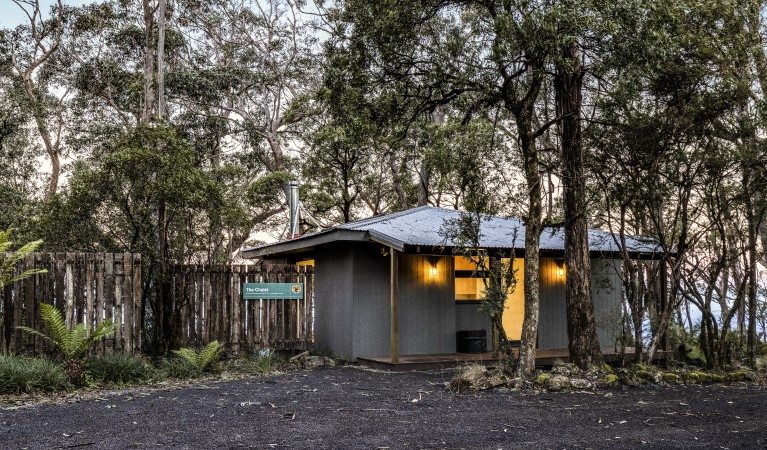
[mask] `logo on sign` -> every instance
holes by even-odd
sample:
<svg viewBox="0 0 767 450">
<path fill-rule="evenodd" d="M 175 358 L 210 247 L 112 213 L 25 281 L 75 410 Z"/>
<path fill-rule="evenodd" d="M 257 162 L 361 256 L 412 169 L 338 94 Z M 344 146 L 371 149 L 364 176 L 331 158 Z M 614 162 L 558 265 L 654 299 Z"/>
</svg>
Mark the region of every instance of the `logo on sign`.
<svg viewBox="0 0 767 450">
<path fill-rule="evenodd" d="M 297 284 L 296 284 L 291 287 L 293 293 L 297 294 L 301 292 L 301 286 Z"/>
</svg>

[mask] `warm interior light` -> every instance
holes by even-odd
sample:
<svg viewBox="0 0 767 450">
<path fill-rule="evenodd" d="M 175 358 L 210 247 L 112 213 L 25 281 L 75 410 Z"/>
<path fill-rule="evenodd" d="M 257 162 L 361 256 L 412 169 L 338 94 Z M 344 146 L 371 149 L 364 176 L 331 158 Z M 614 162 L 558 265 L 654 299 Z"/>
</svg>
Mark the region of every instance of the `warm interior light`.
<svg viewBox="0 0 767 450">
<path fill-rule="evenodd" d="M 430 272 L 431 276 L 436 276 L 437 274 L 437 268 L 435 267 L 431 267 Z"/>
<path fill-rule="evenodd" d="M 558 276 L 564 276 L 564 269 L 561 265 L 558 269 Z"/>
<path fill-rule="evenodd" d="M 564 267 L 565 263 L 564 259 L 557 259 L 555 262 L 557 266 L 557 275 L 561 277 L 562 276 L 564 276 Z"/>
</svg>

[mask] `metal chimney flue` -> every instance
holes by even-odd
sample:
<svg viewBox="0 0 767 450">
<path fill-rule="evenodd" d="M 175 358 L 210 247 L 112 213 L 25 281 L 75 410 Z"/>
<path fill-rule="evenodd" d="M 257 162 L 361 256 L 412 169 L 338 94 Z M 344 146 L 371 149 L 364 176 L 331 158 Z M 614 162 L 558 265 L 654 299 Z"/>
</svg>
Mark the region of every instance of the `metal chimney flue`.
<svg viewBox="0 0 767 450">
<path fill-rule="evenodd" d="M 299 200 L 299 181 L 290 181 L 288 188 L 288 204 L 290 212 L 290 218 L 288 239 L 294 239 L 300 237 L 299 220 L 300 215 L 299 210 L 300 203 Z"/>
</svg>

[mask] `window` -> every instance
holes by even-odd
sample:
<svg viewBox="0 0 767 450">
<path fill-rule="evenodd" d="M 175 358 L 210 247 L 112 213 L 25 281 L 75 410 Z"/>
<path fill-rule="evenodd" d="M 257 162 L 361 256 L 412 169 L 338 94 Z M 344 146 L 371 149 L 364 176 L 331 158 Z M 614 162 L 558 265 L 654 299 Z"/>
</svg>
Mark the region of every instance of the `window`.
<svg viewBox="0 0 767 450">
<path fill-rule="evenodd" d="M 455 299 L 457 303 L 478 303 L 482 300 L 484 293 L 484 285 L 483 278 L 488 276 L 488 262 L 485 263 L 485 270 L 477 270 L 476 262 L 464 257 L 456 256 L 454 260 L 455 280 Z M 514 291 L 508 293 L 502 318 L 503 326 L 508 338 L 514 340 L 520 340 L 524 311 L 524 259 L 517 257 L 514 261 L 514 269 L 517 282 Z M 509 259 L 503 257 L 502 262 L 508 263 Z"/>
<path fill-rule="evenodd" d="M 483 279 L 486 275 L 485 270 L 477 270 L 476 262 L 461 256 L 454 256 L 455 272 L 455 297 L 456 301 L 480 301 L 484 294 L 484 283 Z M 486 261 L 485 267 L 488 266 Z"/>
</svg>

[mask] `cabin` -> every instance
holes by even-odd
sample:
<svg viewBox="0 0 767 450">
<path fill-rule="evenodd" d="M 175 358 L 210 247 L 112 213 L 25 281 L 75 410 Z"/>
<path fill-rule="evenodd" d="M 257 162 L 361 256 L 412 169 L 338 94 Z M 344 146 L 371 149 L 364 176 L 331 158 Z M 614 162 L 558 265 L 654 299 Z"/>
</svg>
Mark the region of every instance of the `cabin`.
<svg viewBox="0 0 767 450">
<path fill-rule="evenodd" d="M 428 206 L 343 224 L 292 239 L 244 250 L 245 258 L 259 258 L 281 263 L 314 265 L 314 331 L 315 347 L 352 360 L 390 355 L 393 360 L 401 355 L 453 354 L 467 350 L 460 339 L 473 339 L 471 352 L 491 351 L 493 343 L 490 321 L 479 309 L 484 289 L 483 271 L 463 255 L 443 230 L 460 217 L 461 211 Z M 537 344 L 538 349 L 561 349 L 567 347 L 565 297 L 564 232 L 559 227 L 543 231 L 540 247 L 540 317 Z M 622 304 L 621 261 L 613 235 L 605 231 L 589 230 L 589 237 L 592 265 L 592 289 L 599 339 L 602 347 L 614 347 L 621 330 Z M 524 251 L 525 227 L 521 220 L 494 216 L 481 216 L 479 246 L 505 259 L 513 255 L 517 278 L 516 289 L 508 295 L 502 324 L 509 339 L 520 340 L 524 310 Z M 655 249 L 654 244 L 630 237 L 627 242 L 632 254 L 651 254 Z"/>
</svg>

